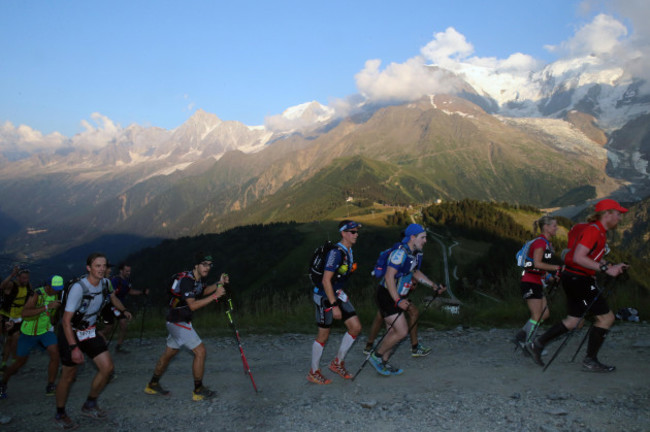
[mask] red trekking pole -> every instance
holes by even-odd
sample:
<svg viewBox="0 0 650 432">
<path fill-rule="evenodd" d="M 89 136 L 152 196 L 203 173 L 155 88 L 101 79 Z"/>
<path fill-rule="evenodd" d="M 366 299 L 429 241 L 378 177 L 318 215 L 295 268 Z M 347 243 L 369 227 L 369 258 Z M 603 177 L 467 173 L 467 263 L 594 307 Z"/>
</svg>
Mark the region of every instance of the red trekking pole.
<svg viewBox="0 0 650 432">
<path fill-rule="evenodd" d="M 227 301 L 228 303 L 228 309 L 226 312 L 230 325 L 234 332 L 235 338 L 238 344 L 239 349 L 243 365 L 244 371 L 250 378 L 253 387 L 256 393 L 258 393 L 258 390 L 252 374 L 246 357 L 243 348 L 240 336 L 233 319 L 232 314 L 234 311 L 230 294 Z"/>
</svg>

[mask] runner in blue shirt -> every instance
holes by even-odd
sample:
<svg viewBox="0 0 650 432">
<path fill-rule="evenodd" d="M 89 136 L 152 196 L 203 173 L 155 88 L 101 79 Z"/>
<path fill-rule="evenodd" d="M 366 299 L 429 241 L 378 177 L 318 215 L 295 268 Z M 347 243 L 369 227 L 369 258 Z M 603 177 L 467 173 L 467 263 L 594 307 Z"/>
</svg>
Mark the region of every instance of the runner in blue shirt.
<svg viewBox="0 0 650 432">
<path fill-rule="evenodd" d="M 315 287 L 313 298 L 315 305 L 318 334 L 312 346 L 312 354 L 311 369 L 307 377 L 308 381 L 318 384 L 330 384 L 331 380 L 322 375 L 320 368 L 320 362 L 325 344 L 328 340 L 332 323 L 334 319 L 343 321 L 348 330 L 344 336 L 336 357 L 329 365 L 329 369 L 345 379 L 351 379 L 352 375 L 345 369 L 344 358 L 361 331 L 361 323 L 352 304 L 343 289 L 349 277 L 356 267 L 353 257 L 352 248 L 358 238 L 358 231 L 362 224 L 349 220 L 344 220 L 339 225 L 341 240 L 327 255 L 321 284 Z"/>
<path fill-rule="evenodd" d="M 410 291 L 418 282 L 431 287 L 439 294 L 445 291 L 446 287 L 432 282 L 420 269 L 422 262 L 422 249 L 427 240 L 425 228 L 418 224 L 411 224 L 407 228 L 401 245 L 392 252 L 388 258 L 386 273 L 377 289 L 377 301 L 388 332 L 379 347 L 370 356 L 369 360 L 378 373 L 388 376 L 400 374 L 404 371 L 388 363 L 394 347 L 398 342 L 407 336 L 408 324 L 403 312 L 407 312 L 412 307 L 407 298 Z"/>
</svg>

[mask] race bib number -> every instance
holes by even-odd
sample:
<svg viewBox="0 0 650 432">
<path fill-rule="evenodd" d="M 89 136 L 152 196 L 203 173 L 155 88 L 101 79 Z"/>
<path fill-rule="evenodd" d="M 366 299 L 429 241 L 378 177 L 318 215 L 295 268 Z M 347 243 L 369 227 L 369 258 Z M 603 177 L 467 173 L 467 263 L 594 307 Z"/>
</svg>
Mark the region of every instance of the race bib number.
<svg viewBox="0 0 650 432">
<path fill-rule="evenodd" d="M 348 297 L 346 293 L 341 289 L 340 289 L 336 291 L 337 298 L 343 302 L 347 302 L 348 301 Z"/>
<path fill-rule="evenodd" d="M 87 329 L 83 330 L 76 331 L 76 334 L 79 342 L 86 340 L 94 338 L 96 335 L 95 331 L 95 327 L 94 326 Z"/>
</svg>

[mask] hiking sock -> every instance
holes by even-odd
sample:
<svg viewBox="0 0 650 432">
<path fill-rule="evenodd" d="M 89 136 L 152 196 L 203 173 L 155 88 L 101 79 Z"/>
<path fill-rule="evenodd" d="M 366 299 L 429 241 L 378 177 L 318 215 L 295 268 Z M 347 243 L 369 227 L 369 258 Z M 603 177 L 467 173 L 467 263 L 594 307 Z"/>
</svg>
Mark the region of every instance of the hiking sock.
<svg viewBox="0 0 650 432">
<path fill-rule="evenodd" d="M 526 334 L 526 340 L 529 341 L 531 336 L 534 329 L 539 327 L 540 324 L 541 326 L 541 321 L 539 322 L 532 319 L 529 319 L 526 323 L 522 329 Z"/>
<path fill-rule="evenodd" d="M 150 382 L 152 384 L 157 384 L 159 381 L 161 377 L 161 376 L 154 374 L 151 379 Z"/>
<path fill-rule="evenodd" d="M 535 343 L 540 346 L 544 346 L 553 340 L 561 336 L 569 331 L 561 320 L 560 322 L 556 324 L 535 340 Z"/>
<path fill-rule="evenodd" d="M 419 342 L 414 343 L 416 344 L 412 344 L 412 350 L 416 350 L 418 348 L 419 344 Z"/>
<path fill-rule="evenodd" d="M 56 414 L 60 416 L 65 416 L 66 414 L 66 412 L 65 407 L 57 407 L 56 409 L 57 413 Z"/>
<path fill-rule="evenodd" d="M 587 356 L 593 359 L 597 359 L 597 355 L 604 341 L 609 330 L 595 326 L 591 328 L 587 348 Z"/>
<path fill-rule="evenodd" d="M 343 361 L 347 353 L 356 339 L 356 338 L 352 336 L 349 332 L 346 332 L 343 338 L 338 352 L 337 357 L 339 361 Z"/>
<path fill-rule="evenodd" d="M 324 347 L 324 345 L 319 342 L 315 340 L 312 346 L 312 353 L 311 368 L 312 372 L 314 372 L 318 370 Z"/>
<path fill-rule="evenodd" d="M 202 380 L 195 380 L 194 383 L 194 389 L 195 391 L 201 387 L 202 387 Z"/>
<path fill-rule="evenodd" d="M 97 405 L 97 398 L 88 396 L 86 401 L 84 404 L 84 406 L 89 407 L 93 407 Z"/>
</svg>

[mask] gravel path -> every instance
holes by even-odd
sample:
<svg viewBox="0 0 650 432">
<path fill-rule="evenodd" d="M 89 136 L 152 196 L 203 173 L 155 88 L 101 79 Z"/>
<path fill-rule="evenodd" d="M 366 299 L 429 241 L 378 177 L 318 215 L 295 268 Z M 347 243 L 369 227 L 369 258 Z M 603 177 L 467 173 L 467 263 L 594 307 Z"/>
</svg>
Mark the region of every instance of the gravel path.
<svg viewBox="0 0 650 432">
<path fill-rule="evenodd" d="M 245 374 L 234 338 L 205 339 L 208 350 L 205 384 L 218 392 L 216 400 L 192 402 L 191 353 L 183 352 L 173 361 L 161 383 L 173 393 L 168 398 L 143 394 L 143 389 L 164 346 L 164 338 L 128 341 L 129 354 L 115 355 L 117 379 L 109 384 L 100 398 L 100 405 L 110 411 L 110 420 L 102 422 L 82 417 L 79 409 L 85 398 L 95 368 L 86 362 L 71 393 L 67 411 L 81 426 L 79 430 L 106 431 L 315 431 L 338 430 L 361 431 L 602 431 L 650 431 L 650 324 L 626 324 L 615 325 L 601 351 L 601 359 L 618 367 L 612 374 L 592 374 L 581 371 L 580 363 L 568 363 L 582 335 L 574 337 L 546 373 L 520 353 L 513 353 L 513 346 L 509 341 L 515 330 L 495 329 L 491 330 L 463 329 L 421 332 L 421 342 L 434 348 L 432 354 L 424 358 L 411 358 L 406 345 L 402 345 L 394 357 L 394 363 L 406 371 L 402 376 L 383 378 L 368 363 L 356 380 L 345 382 L 327 370 L 325 374 L 334 380 L 330 386 L 317 386 L 306 381 L 313 335 L 286 334 L 282 336 L 242 335 L 245 349 L 259 391 L 256 395 L 249 379 Z M 34 354 L 25 368 L 10 382 L 8 399 L 0 402 L 0 431 L 49 431 L 53 429 L 54 398 L 44 396 L 46 355 Z M 365 357 L 361 352 L 366 339 L 361 336 L 347 358 L 348 369 L 355 373 Z M 342 335 L 333 334 L 323 356 L 323 370 L 335 353 Z M 557 348 L 557 344 L 549 347 L 551 354 Z"/>
</svg>

